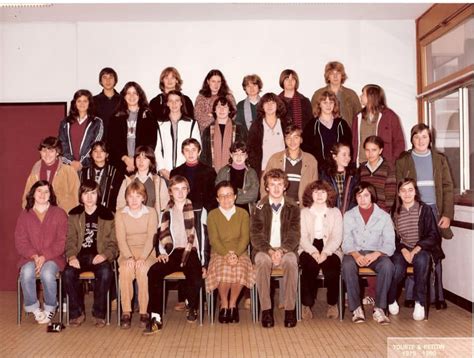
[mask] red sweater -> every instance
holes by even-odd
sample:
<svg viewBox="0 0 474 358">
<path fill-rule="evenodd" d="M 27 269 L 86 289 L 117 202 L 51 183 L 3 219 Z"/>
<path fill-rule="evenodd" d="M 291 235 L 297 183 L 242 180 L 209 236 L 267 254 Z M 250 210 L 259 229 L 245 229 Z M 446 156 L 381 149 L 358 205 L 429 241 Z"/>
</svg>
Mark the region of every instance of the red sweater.
<svg viewBox="0 0 474 358">
<path fill-rule="evenodd" d="M 15 230 L 15 245 L 20 258 L 18 264 L 19 268 L 28 262 L 32 261 L 31 257 L 36 254 L 40 256 L 44 256 L 46 261 L 53 260 L 58 266 L 59 270 L 63 270 L 65 263 L 65 255 L 64 257 L 68 220 L 67 214 L 60 208 L 56 206 L 50 206 L 47 211 L 42 223 L 31 208 L 29 211 L 23 210 L 18 218 Z"/>
</svg>

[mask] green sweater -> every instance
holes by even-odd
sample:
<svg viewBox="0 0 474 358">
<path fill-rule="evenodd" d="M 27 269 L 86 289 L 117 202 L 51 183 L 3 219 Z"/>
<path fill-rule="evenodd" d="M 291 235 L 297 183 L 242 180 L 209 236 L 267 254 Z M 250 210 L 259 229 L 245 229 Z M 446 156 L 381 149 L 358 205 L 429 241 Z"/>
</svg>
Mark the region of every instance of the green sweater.
<svg viewBox="0 0 474 358">
<path fill-rule="evenodd" d="M 239 256 L 246 253 L 249 242 L 249 217 L 246 211 L 236 206 L 236 213 L 231 218 L 229 222 L 222 213 L 219 208 L 213 210 L 209 213 L 207 221 L 208 231 L 212 253 L 217 253 L 218 255 L 225 256 L 230 251 L 234 251 Z"/>
</svg>

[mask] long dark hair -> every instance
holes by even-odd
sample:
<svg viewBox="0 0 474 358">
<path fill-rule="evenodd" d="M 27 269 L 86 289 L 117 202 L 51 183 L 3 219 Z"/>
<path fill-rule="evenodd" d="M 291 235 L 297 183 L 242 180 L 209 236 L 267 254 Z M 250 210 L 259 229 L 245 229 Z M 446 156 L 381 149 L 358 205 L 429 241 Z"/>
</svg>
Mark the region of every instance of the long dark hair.
<svg viewBox="0 0 474 358">
<path fill-rule="evenodd" d="M 413 186 L 415 190 L 415 196 L 414 200 L 419 203 L 421 202 L 421 197 L 417 183 L 415 179 L 411 178 L 405 178 L 399 182 L 397 186 L 397 199 L 395 205 L 393 209 L 394 215 L 395 217 L 400 214 L 401 208 L 403 203 L 401 198 L 400 198 L 399 194 L 401 187 L 411 183 Z"/>
<path fill-rule="evenodd" d="M 221 79 L 221 85 L 219 90 L 217 94 L 219 96 L 224 96 L 224 97 L 230 94 L 230 90 L 228 86 L 227 82 L 223 74 L 220 70 L 216 69 L 213 69 L 208 72 L 203 82 L 202 87 L 199 93 L 205 97 L 211 97 L 212 95 L 210 87 L 207 81 L 212 77 L 215 76 L 219 76 Z"/>
<path fill-rule="evenodd" d="M 34 195 L 37 188 L 43 186 L 48 186 L 49 192 L 50 192 L 50 196 L 49 201 L 50 205 L 57 206 L 57 202 L 55 193 L 52 186 L 48 181 L 44 180 L 39 180 L 33 184 L 26 197 L 26 204 L 25 209 L 28 211 L 33 208 L 33 207 L 35 203 Z"/>
<path fill-rule="evenodd" d="M 138 102 L 138 106 L 140 110 L 145 110 L 149 108 L 149 104 L 145 93 L 141 86 L 137 83 L 132 81 L 128 81 L 125 85 L 123 89 L 121 90 L 120 95 L 120 101 L 118 107 L 118 112 L 127 113 L 128 109 L 128 105 L 125 99 L 125 96 L 129 88 L 134 87 L 138 95 L 139 99 Z"/>
<path fill-rule="evenodd" d="M 368 84 L 363 87 L 362 92 L 366 91 L 367 102 L 366 106 L 361 111 L 363 119 L 368 119 L 369 113 L 371 113 L 377 118 L 380 112 L 381 112 L 387 107 L 385 93 L 382 87 L 378 85 L 374 84 Z"/>
<path fill-rule="evenodd" d="M 157 169 L 156 158 L 153 150 L 150 146 L 142 145 L 138 147 L 137 147 L 135 151 L 134 160 L 134 164 L 136 161 L 137 157 L 138 157 L 143 154 L 146 158 L 150 160 L 149 170 L 148 172 L 152 174 L 156 174 L 156 167 Z M 135 165 L 135 169 L 134 173 L 138 174 L 138 169 L 136 165 L 136 163 Z"/>
<path fill-rule="evenodd" d="M 338 172 L 338 168 L 337 163 L 333 156 L 337 156 L 342 147 L 346 147 L 349 148 L 350 153 L 351 151 L 351 145 L 347 143 L 343 142 L 337 142 L 331 147 L 330 152 L 330 157 L 327 159 L 326 164 L 326 169 L 329 176 L 334 177 L 335 177 Z M 354 165 L 351 164 L 353 163 L 349 163 L 349 164 L 345 171 L 346 175 L 350 176 L 354 176 L 356 171 Z"/>
<path fill-rule="evenodd" d="M 95 113 L 95 109 L 94 102 L 92 94 L 89 90 L 85 89 L 80 89 L 74 93 L 73 99 L 71 101 L 70 110 L 68 115 L 67 120 L 69 123 L 73 123 L 79 116 L 79 111 L 78 111 L 76 103 L 77 99 L 81 97 L 81 96 L 85 96 L 88 100 L 89 104 L 87 111 L 87 115 L 92 117 Z"/>
<path fill-rule="evenodd" d="M 263 95 L 257 105 L 257 118 L 262 121 L 265 117 L 265 112 L 263 107 L 265 103 L 273 101 L 277 104 L 276 116 L 282 121 L 285 121 L 286 109 L 286 107 L 284 103 L 275 93 L 270 92 Z"/>
</svg>

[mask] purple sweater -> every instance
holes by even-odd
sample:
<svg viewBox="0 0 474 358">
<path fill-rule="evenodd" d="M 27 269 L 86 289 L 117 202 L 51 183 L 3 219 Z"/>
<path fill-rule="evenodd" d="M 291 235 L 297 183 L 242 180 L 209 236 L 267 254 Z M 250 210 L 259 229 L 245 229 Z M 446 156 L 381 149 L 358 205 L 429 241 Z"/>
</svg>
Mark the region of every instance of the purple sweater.
<svg viewBox="0 0 474 358">
<path fill-rule="evenodd" d="M 31 257 L 36 254 L 40 256 L 44 256 L 46 261 L 53 260 L 58 266 L 59 270 L 63 270 L 65 263 L 65 256 L 64 256 L 68 222 L 67 215 L 62 209 L 56 206 L 50 206 L 47 211 L 42 223 L 31 208 L 29 211 L 23 210 L 18 218 L 15 230 L 15 245 L 20 258 L 18 265 L 19 268 L 28 262 L 32 260 Z"/>
</svg>

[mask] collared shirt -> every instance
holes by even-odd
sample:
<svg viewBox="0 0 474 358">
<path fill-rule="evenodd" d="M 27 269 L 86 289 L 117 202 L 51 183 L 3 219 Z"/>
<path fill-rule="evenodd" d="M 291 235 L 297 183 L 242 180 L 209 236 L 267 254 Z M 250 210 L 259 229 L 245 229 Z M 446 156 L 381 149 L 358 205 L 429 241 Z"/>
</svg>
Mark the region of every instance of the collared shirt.
<svg viewBox="0 0 474 358">
<path fill-rule="evenodd" d="M 381 156 L 380 155 L 379 159 L 376 164 L 375 167 L 371 167 L 371 166 L 367 160 L 366 166 L 371 174 L 372 173 L 373 173 L 379 168 L 383 161 L 383 157 Z"/>
<path fill-rule="evenodd" d="M 280 203 L 278 203 L 274 202 L 271 198 L 269 198 L 269 202 L 270 206 L 273 204 L 281 204 L 278 210 L 276 211 L 272 210 L 271 234 L 270 241 L 270 246 L 273 248 L 279 248 L 281 245 L 281 213 L 284 203 L 284 198 L 282 199 Z"/>
<path fill-rule="evenodd" d="M 225 217 L 228 220 L 226 221 L 230 221 L 231 217 L 236 213 L 236 209 L 235 204 L 231 209 L 227 210 L 224 209 L 220 206 L 218 207 L 221 212 Z"/>
<path fill-rule="evenodd" d="M 137 212 L 132 212 L 128 205 L 127 206 L 126 205 L 122 211 L 122 212 L 127 214 L 136 219 L 140 218 L 141 217 L 144 215 L 149 213 L 149 209 L 144 205 L 142 205 L 140 210 Z"/>
</svg>

